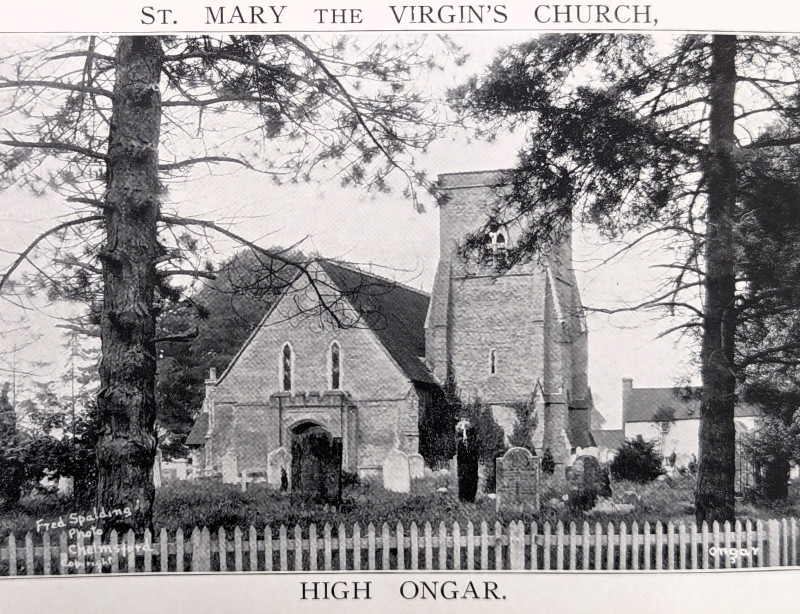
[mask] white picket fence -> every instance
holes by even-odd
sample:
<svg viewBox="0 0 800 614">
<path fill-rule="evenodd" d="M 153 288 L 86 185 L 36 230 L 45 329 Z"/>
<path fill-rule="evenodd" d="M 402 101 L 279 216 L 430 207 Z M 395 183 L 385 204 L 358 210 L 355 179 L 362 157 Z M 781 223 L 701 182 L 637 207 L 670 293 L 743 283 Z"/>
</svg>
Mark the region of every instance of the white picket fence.
<svg viewBox="0 0 800 614">
<path fill-rule="evenodd" d="M 524 524 L 520 521 L 489 527 L 485 521 L 478 526 L 441 523 L 435 530 L 430 524 L 405 526 L 383 524 L 379 531 L 371 524 L 364 530 L 357 524 L 351 527 L 325 525 L 320 532 L 317 525 L 273 528 L 210 532 L 207 528 L 195 528 L 187 538 L 182 529 L 171 535 L 163 528 L 155 540 L 148 530 L 141 538 L 130 532 L 121 536 L 112 531 L 105 540 L 97 533 L 92 540 L 68 539 L 67 533 L 28 533 L 21 540 L 12 534 L 0 542 L 0 575 L 56 575 L 90 573 L 336 570 L 416 570 L 420 569 L 461 570 L 655 570 L 796 566 L 798 562 L 798 521 L 791 519 L 702 525 L 634 523 L 630 526 L 584 522 L 580 525 Z"/>
</svg>

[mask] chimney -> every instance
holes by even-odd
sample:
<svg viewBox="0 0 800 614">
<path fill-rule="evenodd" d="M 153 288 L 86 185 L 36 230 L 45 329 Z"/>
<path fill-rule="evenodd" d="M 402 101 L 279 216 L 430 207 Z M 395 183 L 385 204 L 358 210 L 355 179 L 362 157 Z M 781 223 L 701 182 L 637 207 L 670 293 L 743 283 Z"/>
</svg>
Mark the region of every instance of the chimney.
<svg viewBox="0 0 800 614">
<path fill-rule="evenodd" d="M 622 378 L 622 420 L 623 432 L 624 430 L 627 417 L 629 414 L 629 408 L 633 387 L 633 378 Z"/>
</svg>

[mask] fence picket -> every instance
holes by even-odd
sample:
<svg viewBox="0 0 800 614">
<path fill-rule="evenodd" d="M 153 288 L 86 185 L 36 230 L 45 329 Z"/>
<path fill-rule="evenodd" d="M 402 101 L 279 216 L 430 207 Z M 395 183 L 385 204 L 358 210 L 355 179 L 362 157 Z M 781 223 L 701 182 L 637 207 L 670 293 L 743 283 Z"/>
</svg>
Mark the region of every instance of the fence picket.
<svg viewBox="0 0 800 614">
<path fill-rule="evenodd" d="M 651 548 L 650 525 L 648 521 L 645 521 L 643 528 L 644 556 L 643 554 L 643 566 L 644 570 L 650 570 L 651 566 Z"/>
<path fill-rule="evenodd" d="M 631 554 L 632 570 L 639 570 L 639 554 L 640 538 L 638 522 L 634 520 L 631 527 L 632 546 Z"/>
<path fill-rule="evenodd" d="M 49 531 L 45 531 L 42 538 L 43 544 L 43 575 L 47 576 L 51 575 L 52 556 L 51 549 L 50 539 L 50 535 Z"/>
<path fill-rule="evenodd" d="M 176 564 L 175 568 L 176 572 L 184 572 L 184 558 L 185 554 L 184 545 L 184 533 L 182 528 L 178 528 L 175 539 L 176 541 L 175 547 L 176 553 Z M 112 572 L 116 573 L 118 570 L 117 554 L 112 554 Z M 112 532 L 112 544 L 116 545 L 117 541 L 116 532 Z"/>
<path fill-rule="evenodd" d="M 375 528 L 373 523 L 369 523 L 368 528 L 368 562 L 369 570 L 376 570 L 376 545 Z"/>
<path fill-rule="evenodd" d="M 759 549 L 758 562 L 760 567 L 767 567 L 768 554 L 765 550 L 765 543 L 764 524 L 760 519 L 755 522 L 755 544 Z"/>
<path fill-rule="evenodd" d="M 76 544 L 77 554 L 75 560 L 75 569 L 76 573 L 85 573 L 86 566 L 85 553 L 85 546 L 83 534 L 82 532 L 79 532 L 76 539 Z"/>
<path fill-rule="evenodd" d="M 418 528 L 416 522 L 412 522 L 410 527 L 411 555 L 410 565 L 412 570 L 418 570 L 419 564 L 419 543 Z"/>
<path fill-rule="evenodd" d="M 678 568 L 682 570 L 685 569 L 686 561 L 686 527 L 682 521 L 678 529 L 679 555 L 678 564 Z"/>
<path fill-rule="evenodd" d="M 513 570 L 519 570 L 524 569 L 525 556 L 524 543 L 524 526 L 522 521 L 510 522 L 509 529 L 509 567 Z"/>
<path fill-rule="evenodd" d="M 353 570 L 358 571 L 361 569 L 361 558 L 362 552 L 361 533 L 360 524 L 355 522 L 353 529 Z"/>
<path fill-rule="evenodd" d="M 294 552 L 294 571 L 303 571 L 303 559 L 302 536 L 302 529 L 299 524 L 295 524 L 293 532 Z"/>
<path fill-rule="evenodd" d="M 488 527 L 487 523 L 484 519 L 481 523 L 481 534 L 480 538 L 481 544 L 481 570 L 488 570 Z"/>
<path fill-rule="evenodd" d="M 544 525 L 543 548 L 543 552 L 542 556 L 543 562 L 543 570 L 550 570 L 551 558 L 551 527 L 549 521 L 546 521 Z"/>
<path fill-rule="evenodd" d="M 136 560 L 135 539 L 135 535 L 132 529 L 129 529 L 126 535 L 127 549 L 127 566 L 126 573 L 136 573 Z M 204 528 L 204 534 L 207 534 L 208 530 Z M 208 567 L 204 569 L 208 572 Z"/>
<path fill-rule="evenodd" d="M 788 562 L 790 565 L 795 566 L 797 565 L 797 560 L 798 524 L 794 516 L 791 520 L 791 558 Z"/>
<path fill-rule="evenodd" d="M 694 521 L 691 521 L 690 525 L 691 537 L 691 569 L 698 569 L 698 532 L 697 527 Z"/>
<path fill-rule="evenodd" d="M 236 526 L 234 530 L 234 567 L 236 571 L 243 571 L 243 556 L 242 533 L 240 527 Z"/>
<path fill-rule="evenodd" d="M 453 563 L 452 570 L 461 570 L 461 542 L 460 527 L 458 522 L 454 522 L 452 528 L 453 550 Z"/>
<path fill-rule="evenodd" d="M 287 529 L 285 525 L 281 525 L 279 529 L 279 548 L 280 570 L 283 571 L 288 571 L 288 546 Z M 327 522 L 324 528 L 326 541 L 326 559 L 325 570 L 327 571 L 331 570 L 330 563 L 330 553 L 329 549 L 330 545 L 330 526 Z"/>
<path fill-rule="evenodd" d="M 339 570 L 343 571 L 347 571 L 347 534 L 345 525 L 340 522 L 338 529 L 338 548 Z"/>
<path fill-rule="evenodd" d="M 150 529 L 146 529 L 144 535 L 144 546 L 143 550 L 144 558 L 144 572 L 152 572 L 152 538 Z M 95 549 L 94 567 L 93 571 L 96 573 L 100 573 L 102 564 L 97 554 L 99 550 Z M 95 534 L 95 544 L 99 547 L 99 540 L 97 534 Z"/>
<path fill-rule="evenodd" d="M 675 545 L 676 547 L 675 538 L 675 526 L 673 522 L 669 521 L 666 526 L 667 534 L 667 567 L 670 571 L 675 569 Z"/>
<path fill-rule="evenodd" d="M 159 536 L 159 567 L 161 572 L 167 572 L 169 569 L 169 560 L 168 537 L 168 533 L 166 528 L 161 528 Z"/>
<path fill-rule="evenodd" d="M 788 564 L 789 558 L 789 526 L 786 518 L 783 518 L 781 522 L 781 532 L 782 560 L 784 565 Z"/>
<path fill-rule="evenodd" d="M 406 568 L 405 563 L 405 537 L 404 528 L 401 522 L 398 522 L 396 527 L 397 549 L 397 569 L 402 570 Z"/>
<path fill-rule="evenodd" d="M 571 520 L 569 528 L 569 570 L 575 570 L 576 568 L 577 541 L 576 536 L 576 523 Z"/>
<path fill-rule="evenodd" d="M 531 523 L 530 532 L 530 542 L 531 546 L 530 553 L 530 569 L 534 570 L 538 570 L 538 525 L 535 521 Z"/>
<path fill-rule="evenodd" d="M 388 524 L 384 522 L 382 526 L 381 537 L 382 566 L 382 570 L 388 570 L 391 568 L 390 563 L 390 533 Z"/>
<path fill-rule="evenodd" d="M 66 532 L 61 532 L 59 539 L 59 573 L 62 575 L 69 573 L 68 560 L 68 549 Z M 10 564 L 12 559 L 15 561 L 15 557 L 12 557 L 10 553 Z M 112 536 L 115 536 L 115 532 L 112 532 Z M 10 552 L 10 546 L 9 548 L 9 554 Z"/>
<path fill-rule="evenodd" d="M 589 570 L 590 566 L 590 530 L 588 521 L 584 520 L 583 523 L 581 544 L 582 542 L 582 570 Z"/>
<path fill-rule="evenodd" d="M 712 544 L 715 548 L 713 556 L 714 569 L 720 568 L 720 557 L 719 553 L 720 537 L 720 529 L 718 521 L 714 520 L 712 523 L 712 536 L 713 544 Z M 706 545 L 706 549 L 710 548 Z"/>
<path fill-rule="evenodd" d="M 447 569 L 446 563 L 447 561 L 447 530 L 444 522 L 440 522 L 438 536 L 438 565 L 437 569 L 442 570 Z"/>
<path fill-rule="evenodd" d="M 496 520 L 495 525 L 494 541 L 495 545 L 494 551 L 495 559 L 495 569 L 499 570 L 503 569 L 503 528 L 500 522 Z"/>
<path fill-rule="evenodd" d="M 663 527 L 661 522 L 657 520 L 655 527 L 655 540 L 656 544 L 655 561 L 655 569 L 659 571 L 663 570 Z"/>
<path fill-rule="evenodd" d="M 466 538 L 466 549 L 467 547 L 466 558 L 467 570 L 474 570 L 474 551 L 475 545 L 474 526 L 472 521 L 468 521 L 466 531 L 467 531 Z"/>
<path fill-rule="evenodd" d="M 249 571 L 258 571 L 258 549 L 257 532 L 255 527 L 251 525 L 248 532 L 248 547 Z M 271 534 L 268 539 L 271 543 Z"/>
<path fill-rule="evenodd" d="M 701 544 L 700 542 L 701 553 L 702 569 L 709 569 L 709 538 L 708 523 L 704 520 L 701 525 Z"/>
<path fill-rule="evenodd" d="M 609 522 L 607 526 L 607 550 L 606 563 L 604 568 L 608 570 L 614 569 L 615 552 L 614 543 L 615 528 L 612 522 Z"/>
<path fill-rule="evenodd" d="M 35 573 L 34 554 L 33 537 L 30 531 L 25 535 L 25 559 L 26 563 L 25 568 L 25 572 L 27 576 L 34 575 Z M 98 536 L 95 532 L 95 538 Z"/>
<path fill-rule="evenodd" d="M 227 538 L 226 533 L 223 527 L 219 527 L 217 534 L 218 555 L 219 561 L 219 571 L 223 572 L 227 571 Z"/>
<path fill-rule="evenodd" d="M 16 540 L 15 536 L 13 532 L 11 532 L 8 537 L 9 575 L 13 576 L 17 575 L 17 555 Z M 62 533 L 62 535 L 66 541 L 66 533 Z"/>
<path fill-rule="evenodd" d="M 324 565 L 324 571 L 333 571 L 332 560 L 332 529 L 330 524 L 326 522 L 323 528 Z"/>
<path fill-rule="evenodd" d="M 265 571 L 274 571 L 274 566 L 273 539 L 271 525 L 266 525 L 264 529 L 264 539 L 265 561 Z"/>
<path fill-rule="evenodd" d="M 742 530 L 741 522 L 737 519 L 734 523 L 733 531 L 734 531 L 736 547 L 741 553 L 742 548 L 743 550 Z M 737 558 L 736 567 L 742 567 L 746 566 L 749 556 L 741 556 Z"/>
<path fill-rule="evenodd" d="M 594 529 L 594 569 L 599 571 L 602 567 L 602 530 L 600 522 L 596 522 Z"/>
<path fill-rule="evenodd" d="M 556 526 L 556 570 L 564 570 L 564 527 L 563 522 L 559 520 Z"/>
<path fill-rule="evenodd" d="M 628 548 L 627 527 L 625 521 L 620 521 L 620 536 L 619 559 L 619 570 L 627 570 L 628 566 Z"/>
<path fill-rule="evenodd" d="M 723 524 L 723 534 L 724 546 L 727 552 L 729 552 L 732 546 L 731 537 L 731 529 L 729 521 L 725 520 Z M 724 556 L 723 559 L 723 566 L 728 567 L 735 566 L 735 563 L 732 562 L 730 556 Z"/>
</svg>

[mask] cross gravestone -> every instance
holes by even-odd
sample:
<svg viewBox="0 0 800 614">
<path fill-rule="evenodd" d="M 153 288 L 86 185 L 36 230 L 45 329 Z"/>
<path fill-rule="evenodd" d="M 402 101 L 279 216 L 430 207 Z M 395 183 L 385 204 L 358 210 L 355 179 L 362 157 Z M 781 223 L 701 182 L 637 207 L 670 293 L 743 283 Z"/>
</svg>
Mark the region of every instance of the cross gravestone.
<svg viewBox="0 0 800 614">
<path fill-rule="evenodd" d="M 342 440 L 331 436 L 326 431 L 314 429 L 293 436 L 291 456 L 291 486 L 292 498 L 315 503 L 326 503 L 338 505 L 341 499 Z"/>
<path fill-rule="evenodd" d="M 496 511 L 511 510 L 522 512 L 538 512 L 540 505 L 540 459 L 532 455 L 529 450 L 519 447 L 514 447 L 509 450 L 501 457 L 496 460 Z"/>
<path fill-rule="evenodd" d="M 386 490 L 395 492 L 408 493 L 410 490 L 410 472 L 408 456 L 400 450 L 394 449 L 389 452 L 383 463 L 382 468 L 383 485 Z"/>
<path fill-rule="evenodd" d="M 279 447 L 268 455 L 267 462 L 267 481 L 270 486 L 274 488 L 281 488 L 281 481 L 282 475 L 288 476 L 291 472 L 292 457 L 289 451 L 286 447 Z"/>
<path fill-rule="evenodd" d="M 236 455 L 229 451 L 223 456 L 221 463 L 222 467 L 222 481 L 225 483 L 237 483 L 239 479 Z"/>
<path fill-rule="evenodd" d="M 408 455 L 408 458 L 410 474 L 410 479 L 422 479 L 424 476 L 425 461 L 422 455 L 418 453 L 413 453 Z"/>
<path fill-rule="evenodd" d="M 155 488 L 160 488 L 162 484 L 162 461 L 163 459 L 161 450 L 157 449 L 156 455 L 154 459 L 153 470 L 153 482 Z"/>
</svg>

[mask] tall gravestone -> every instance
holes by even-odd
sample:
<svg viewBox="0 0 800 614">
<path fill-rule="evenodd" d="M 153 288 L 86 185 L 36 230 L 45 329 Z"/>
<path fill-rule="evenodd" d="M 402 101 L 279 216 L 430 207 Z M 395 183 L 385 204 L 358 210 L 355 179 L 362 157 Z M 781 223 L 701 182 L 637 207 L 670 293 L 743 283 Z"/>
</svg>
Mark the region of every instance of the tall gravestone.
<svg viewBox="0 0 800 614">
<path fill-rule="evenodd" d="M 399 450 L 393 449 L 389 453 L 383 463 L 382 468 L 383 484 L 385 489 L 394 492 L 408 493 L 410 490 L 410 475 L 409 460 L 406 454 Z"/>
<path fill-rule="evenodd" d="M 339 504 L 341 496 L 342 440 L 329 435 L 326 431 L 313 429 L 293 437 L 291 459 L 291 486 L 292 498 L 310 502 Z"/>
<path fill-rule="evenodd" d="M 540 459 L 532 455 L 529 450 L 521 447 L 514 447 L 509 450 L 501 457 L 496 460 L 496 511 L 511 510 L 522 512 L 538 512 L 540 505 Z"/>
<path fill-rule="evenodd" d="M 281 447 L 269 453 L 267 461 L 267 481 L 270 486 L 274 488 L 282 488 L 282 477 L 287 479 L 291 472 L 291 467 L 292 457 L 287 447 Z"/>
<path fill-rule="evenodd" d="M 413 453 L 408 455 L 409 468 L 411 480 L 424 478 L 424 472 L 425 464 L 423 456 L 418 453 Z"/>
<path fill-rule="evenodd" d="M 478 478 L 479 450 L 474 426 L 467 419 L 461 419 L 456 426 L 456 451 L 459 501 L 474 503 L 477 492 Z"/>
</svg>

